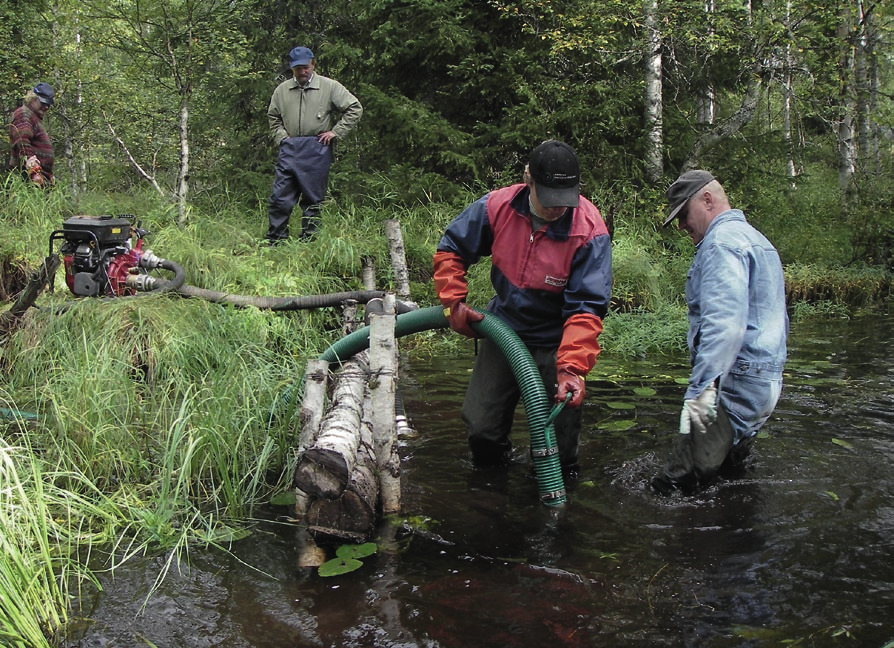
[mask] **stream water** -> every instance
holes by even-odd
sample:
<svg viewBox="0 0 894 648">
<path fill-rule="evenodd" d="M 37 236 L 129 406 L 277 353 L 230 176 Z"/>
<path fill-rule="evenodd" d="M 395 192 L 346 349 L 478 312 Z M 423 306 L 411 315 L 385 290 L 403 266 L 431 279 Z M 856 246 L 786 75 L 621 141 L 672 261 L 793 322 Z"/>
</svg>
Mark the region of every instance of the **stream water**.
<svg viewBox="0 0 894 648">
<path fill-rule="evenodd" d="M 191 553 L 189 566 L 171 570 L 157 592 L 145 600 L 163 566 L 163 556 L 129 563 L 103 579 L 104 592 L 83 599 L 83 622 L 75 624 L 64 648 L 156 646 L 160 648 L 424 647 L 745 646 L 888 646 L 894 643 L 894 394 L 890 340 L 894 337 L 894 317 L 793 324 L 783 396 L 745 468 L 697 496 L 660 498 L 646 487 L 675 432 L 687 369 L 686 358 L 623 362 L 605 353 L 587 383 L 580 477 L 568 486 L 569 502 L 562 510 L 539 505 L 536 480 L 527 456 L 526 420 L 520 407 L 515 435 L 516 461 L 508 467 L 476 471 L 469 462 L 459 411 L 473 357 L 439 358 L 402 363 L 401 391 L 415 434 L 401 441 L 404 523 L 358 571 L 324 579 L 315 570 L 299 567 L 295 527 L 275 522 L 285 511 L 270 506 L 250 538 L 233 544 L 231 553 L 213 550 Z"/>
</svg>

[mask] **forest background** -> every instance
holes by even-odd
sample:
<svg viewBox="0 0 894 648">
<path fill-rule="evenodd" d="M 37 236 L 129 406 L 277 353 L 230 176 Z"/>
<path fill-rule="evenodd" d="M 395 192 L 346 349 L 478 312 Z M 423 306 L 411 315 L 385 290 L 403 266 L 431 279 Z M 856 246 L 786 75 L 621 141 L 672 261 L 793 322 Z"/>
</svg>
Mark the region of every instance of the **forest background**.
<svg viewBox="0 0 894 648">
<path fill-rule="evenodd" d="M 613 234 L 614 296 L 603 339 L 604 352 L 641 356 L 682 350 L 685 345 L 684 280 L 693 250 L 687 235 L 659 226 L 667 210 L 663 190 L 683 169 L 708 168 L 725 184 L 733 204 L 776 244 L 784 261 L 791 317 L 839 317 L 887 307 L 891 284 L 894 126 L 891 3 L 850 0 L 727 1 L 604 0 L 510 2 L 502 0 L 340 0 L 294 3 L 281 0 L 12 0 L 0 7 L 0 106 L 7 120 L 30 86 L 45 80 L 56 88 L 56 103 L 45 119 L 57 153 L 57 187 L 40 192 L 10 174 L 0 192 L 0 300 L 12 300 L 47 253 L 47 238 L 70 214 L 133 214 L 152 232 L 148 241 L 157 254 L 183 265 L 190 285 L 245 295 L 311 295 L 359 289 L 362 259 L 374 260 L 380 288 L 394 288 L 382 222 L 401 221 L 416 303 L 432 306 L 431 257 L 444 226 L 467 204 L 491 188 L 519 181 L 529 151 L 549 137 L 575 146 L 582 162 L 583 192 L 599 206 Z M 247 532 L 255 507 L 288 487 L 295 462 L 293 429 L 287 415 L 270 422 L 269 409 L 340 332 L 339 314 L 330 309 L 284 313 L 232 308 L 167 295 L 115 301 L 83 300 L 74 307 L 59 280 L 44 299 L 67 307 L 32 309 L 16 329 L 2 332 L 0 403 L 12 417 L 2 433 L 0 524 L 9 558 L 0 571 L 3 599 L 11 602 L 0 621 L 11 645 L 37 645 L 65 629 L 72 603 L 68 587 L 144 551 L 165 552 L 171 565 L 197 544 L 221 546 Z M 321 235 L 311 244 L 296 240 L 271 249 L 262 244 L 275 153 L 265 114 L 272 90 L 289 75 L 287 52 L 296 45 L 311 47 L 319 73 L 339 80 L 359 98 L 366 110 L 358 128 L 338 144 Z M 406 342 L 415 353 L 469 352 L 459 337 L 431 331 Z M 483 308 L 490 291 L 485 261 L 472 271 L 470 302 Z M 42 584 L 25 592 L 15 589 L 22 582 Z"/>
</svg>

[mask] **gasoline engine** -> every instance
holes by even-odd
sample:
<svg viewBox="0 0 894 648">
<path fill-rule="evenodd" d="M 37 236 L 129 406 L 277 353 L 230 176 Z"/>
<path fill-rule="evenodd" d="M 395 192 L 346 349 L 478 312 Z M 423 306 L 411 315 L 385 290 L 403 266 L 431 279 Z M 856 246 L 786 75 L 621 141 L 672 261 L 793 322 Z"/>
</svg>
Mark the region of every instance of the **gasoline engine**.
<svg viewBox="0 0 894 648">
<path fill-rule="evenodd" d="M 134 295 L 138 292 L 156 292 L 179 289 L 183 284 L 185 276 L 181 267 L 175 263 L 157 256 L 150 250 L 143 250 L 144 237 L 150 233 L 145 230 L 129 215 L 114 216 L 75 216 L 63 221 L 63 229 L 52 232 L 50 239 L 50 255 L 54 255 L 54 248 L 57 241 L 62 241 L 59 251 L 64 264 L 66 284 L 71 292 L 78 296 L 94 296 L 113 297 Z M 148 273 L 157 269 L 162 269 L 175 273 L 171 281 Z"/>
</svg>

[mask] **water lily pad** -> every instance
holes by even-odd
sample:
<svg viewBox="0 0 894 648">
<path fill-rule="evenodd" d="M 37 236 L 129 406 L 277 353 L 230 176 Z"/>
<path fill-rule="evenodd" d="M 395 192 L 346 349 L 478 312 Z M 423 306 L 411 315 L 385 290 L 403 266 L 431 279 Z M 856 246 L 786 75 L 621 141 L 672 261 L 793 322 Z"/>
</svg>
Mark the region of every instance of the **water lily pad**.
<svg viewBox="0 0 894 648">
<path fill-rule="evenodd" d="M 636 425 L 636 421 L 632 420 L 614 420 L 598 425 L 599 429 L 606 431 L 625 431 L 630 429 Z"/>
<path fill-rule="evenodd" d="M 849 442 L 836 438 L 832 438 L 832 443 L 840 446 L 849 450 L 853 450 L 853 446 Z"/>
<path fill-rule="evenodd" d="M 628 410 L 635 409 L 635 405 L 631 403 L 614 401 L 609 401 L 611 402 L 606 402 L 606 406 L 612 409 L 623 410 Z"/>
<path fill-rule="evenodd" d="M 647 387 L 638 387 L 633 389 L 634 393 L 638 396 L 654 396 L 657 392 L 655 389 Z"/>
<path fill-rule="evenodd" d="M 294 491 L 285 491 L 276 494 L 271 498 L 270 503 L 274 505 L 287 506 L 291 506 L 295 504 L 295 495 Z"/>
<path fill-rule="evenodd" d="M 358 545 L 342 545 L 337 548 L 336 555 L 341 558 L 350 559 L 358 559 L 377 553 L 377 545 L 374 543 L 365 543 Z"/>
<path fill-rule="evenodd" d="M 338 557 L 324 563 L 319 567 L 318 572 L 321 577 L 330 577 L 348 573 L 360 568 L 363 564 L 361 561 L 351 558 L 344 558 Z"/>
<path fill-rule="evenodd" d="M 688 385 L 689 381 L 688 377 L 686 378 L 679 377 L 674 379 L 674 382 L 678 384 L 684 385 Z"/>
</svg>

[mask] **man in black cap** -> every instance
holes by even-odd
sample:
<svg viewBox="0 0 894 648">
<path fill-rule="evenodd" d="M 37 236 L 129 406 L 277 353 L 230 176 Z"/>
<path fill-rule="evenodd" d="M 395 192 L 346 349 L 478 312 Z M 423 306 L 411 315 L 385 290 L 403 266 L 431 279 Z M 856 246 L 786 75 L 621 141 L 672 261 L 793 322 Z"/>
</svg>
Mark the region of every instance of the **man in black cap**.
<svg viewBox="0 0 894 648">
<path fill-rule="evenodd" d="M 19 169 L 26 180 L 41 188 L 51 186 L 54 182 L 53 170 L 54 162 L 54 153 L 52 143 L 43 125 L 44 116 L 55 101 L 55 94 L 53 88 L 45 82 L 40 82 L 27 92 L 22 105 L 14 111 L 9 127 L 9 137 L 11 150 L 10 169 Z"/>
<path fill-rule="evenodd" d="M 580 166 L 575 151 L 565 143 L 550 139 L 533 150 L 524 173 L 524 182 L 490 192 L 472 204 L 448 225 L 433 260 L 435 286 L 451 328 L 466 336 L 477 337 L 473 325 L 484 316 L 467 305 L 467 268 L 485 256 L 492 256 L 491 281 L 496 294 L 486 308 L 518 334 L 537 365 L 547 391 L 559 403 L 571 399 L 554 422 L 561 466 L 569 474 L 577 470 L 581 411 L 587 373 L 593 368 L 600 350 L 597 340 L 609 305 L 611 284 L 611 238 L 596 206 L 580 194 Z M 493 340 L 483 339 L 462 409 L 472 457 L 477 466 L 503 462 L 512 446 L 510 436 L 514 412 L 521 395 L 509 363 Z"/>
<path fill-rule="evenodd" d="M 318 226 L 320 204 L 325 198 L 334 142 L 344 136 L 357 125 L 362 115 L 362 107 L 358 99 L 337 81 L 315 73 L 315 56 L 309 48 L 299 46 L 290 50 L 289 61 L 293 77 L 281 83 L 273 93 L 267 113 L 272 136 L 279 149 L 272 191 L 268 201 L 268 214 L 269 226 L 265 237 L 269 243 L 275 244 L 289 237 L 289 219 L 295 205 L 299 204 L 302 211 L 301 238 L 308 239 L 314 235 Z"/>
<path fill-rule="evenodd" d="M 686 288 L 689 324 L 688 343 L 692 368 L 680 418 L 680 428 L 666 462 L 650 484 L 657 492 L 667 495 L 678 489 L 689 493 L 710 483 L 722 466 L 739 464 L 747 455 L 755 437 L 773 411 L 781 392 L 788 329 L 783 270 L 779 256 L 772 244 L 746 220 L 742 211 L 731 208 L 723 187 L 707 170 L 693 170 L 683 173 L 667 190 L 670 212 L 663 226 L 676 220 L 678 228 L 688 233 L 696 247 L 695 257 L 687 275 Z"/>
</svg>

